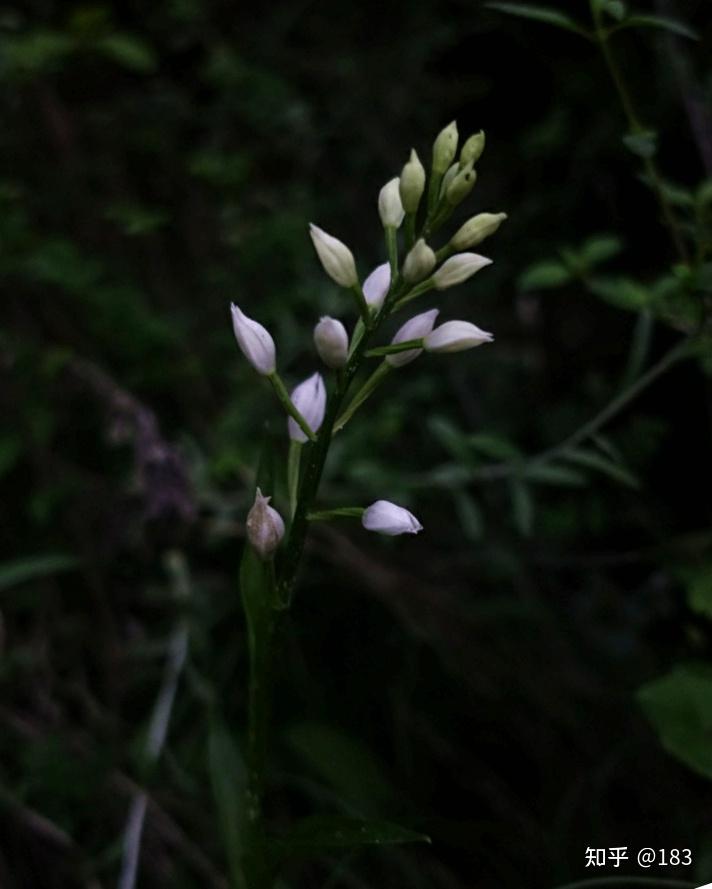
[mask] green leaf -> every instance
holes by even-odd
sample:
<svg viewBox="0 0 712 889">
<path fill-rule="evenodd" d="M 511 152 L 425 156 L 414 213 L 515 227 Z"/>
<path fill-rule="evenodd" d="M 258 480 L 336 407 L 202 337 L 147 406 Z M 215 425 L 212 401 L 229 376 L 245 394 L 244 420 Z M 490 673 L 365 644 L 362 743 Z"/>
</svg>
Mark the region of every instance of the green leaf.
<svg viewBox="0 0 712 889">
<path fill-rule="evenodd" d="M 543 261 L 532 265 L 520 275 L 517 282 L 520 289 L 526 291 L 544 289 L 551 289 L 563 286 L 573 280 L 572 272 L 564 265 L 556 261 Z"/>
<path fill-rule="evenodd" d="M 712 619 L 712 562 L 707 562 L 700 566 L 696 566 L 689 570 L 687 580 L 687 597 L 690 608 L 694 611 Z"/>
<path fill-rule="evenodd" d="M 590 40 L 590 34 L 571 17 L 555 9 L 527 4 L 503 2 L 491 2 L 484 4 L 489 8 L 508 14 L 551 25 L 577 34 Z"/>
<path fill-rule="evenodd" d="M 79 560 L 74 557 L 63 554 L 45 554 L 0 564 L 0 592 L 15 586 L 36 579 L 43 578 L 74 569 L 79 565 Z"/>
<path fill-rule="evenodd" d="M 140 39 L 128 34 L 117 33 L 100 39 L 96 45 L 98 51 L 127 69 L 140 73 L 151 73 L 157 66 L 157 58 L 153 49 Z"/>
<path fill-rule="evenodd" d="M 653 295 L 651 290 L 633 279 L 622 277 L 598 277 L 589 282 L 589 289 L 596 295 L 615 306 L 622 309 L 638 312 L 647 308 L 653 302 Z"/>
<path fill-rule="evenodd" d="M 653 157 L 657 150 L 657 132 L 650 130 L 626 134 L 622 138 L 624 145 L 634 154 L 644 159 L 648 159 Z"/>
<path fill-rule="evenodd" d="M 514 522 L 519 532 L 524 536 L 528 536 L 532 533 L 534 513 L 534 506 L 529 487 L 523 482 L 521 478 L 513 478 L 510 483 L 510 494 L 512 503 Z"/>
<path fill-rule="evenodd" d="M 617 21 L 622 21 L 626 13 L 626 9 L 624 3 L 619 0 L 603 0 L 600 4 L 601 9 Z"/>
<path fill-rule="evenodd" d="M 242 867 L 243 843 L 246 822 L 245 793 L 247 782 L 246 770 L 236 744 L 224 724 L 216 718 L 211 725 L 208 738 L 208 769 L 229 869 L 235 889 L 247 889 Z"/>
<path fill-rule="evenodd" d="M 273 841 L 273 848 L 283 857 L 299 857 L 315 855 L 329 850 L 353 848 L 365 846 L 379 846 L 418 842 L 430 843 L 430 839 L 425 835 L 386 821 L 370 821 L 338 815 L 325 815 L 306 818 L 298 822 L 286 836 Z"/>
<path fill-rule="evenodd" d="M 472 435 L 468 436 L 468 441 L 471 447 L 486 457 L 496 460 L 507 461 L 512 461 L 522 459 L 522 454 L 517 447 L 508 440 L 495 434 L 485 433 L 477 433 Z"/>
<path fill-rule="evenodd" d="M 483 533 L 484 521 L 481 509 L 469 492 L 461 487 L 453 489 L 452 492 L 461 528 L 466 538 L 472 541 L 481 539 Z"/>
<path fill-rule="evenodd" d="M 467 436 L 460 430 L 449 420 L 441 416 L 434 416 L 428 419 L 428 428 L 430 432 L 444 448 L 450 452 L 456 458 L 464 462 L 468 462 L 471 457 Z"/>
<path fill-rule="evenodd" d="M 582 247 L 581 254 L 584 261 L 587 265 L 591 266 L 599 264 L 619 254 L 622 249 L 622 241 L 618 236 L 614 235 L 601 234 L 590 237 L 584 243 Z"/>
<path fill-rule="evenodd" d="M 648 14 L 637 14 L 630 16 L 618 25 L 611 29 L 611 33 L 626 28 L 652 27 L 665 30 L 671 33 L 694 40 L 699 40 L 699 36 L 697 32 L 685 23 L 663 16 Z"/>
<path fill-rule="evenodd" d="M 579 465 L 599 472 L 630 488 L 640 489 L 640 481 L 625 467 L 603 455 L 592 451 L 579 448 L 580 449 L 569 449 L 562 454 L 563 458 Z"/>
<path fill-rule="evenodd" d="M 712 667 L 706 664 L 689 664 L 676 667 L 672 672 L 643 686 L 638 693 L 638 699 L 647 717 L 654 726 L 665 749 L 693 770 L 712 780 Z"/>
<path fill-rule="evenodd" d="M 567 467 L 548 463 L 532 463 L 525 467 L 523 477 L 528 481 L 536 483 L 565 487 L 583 487 L 586 483 L 586 476 Z"/>
</svg>

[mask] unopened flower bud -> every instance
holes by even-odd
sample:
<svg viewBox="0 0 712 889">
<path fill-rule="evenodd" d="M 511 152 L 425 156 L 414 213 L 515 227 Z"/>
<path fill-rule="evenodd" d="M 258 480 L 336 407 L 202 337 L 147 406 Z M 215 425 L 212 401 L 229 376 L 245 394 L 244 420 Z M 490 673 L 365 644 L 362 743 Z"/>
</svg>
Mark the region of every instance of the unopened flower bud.
<svg viewBox="0 0 712 889">
<path fill-rule="evenodd" d="M 432 331 L 435 321 L 439 313 L 439 309 L 432 309 L 411 318 L 397 331 L 392 341 L 393 346 L 399 343 L 423 338 Z M 401 367 L 416 359 L 421 354 L 422 349 L 418 348 L 401 352 L 387 355 L 385 361 L 393 367 Z"/>
<path fill-rule="evenodd" d="M 492 260 L 474 253 L 460 253 L 449 258 L 443 264 L 433 275 L 433 284 L 436 289 L 443 290 L 463 282 L 487 265 L 491 264 Z"/>
<path fill-rule="evenodd" d="M 390 536 L 395 536 L 403 534 L 416 534 L 422 530 L 422 525 L 413 514 L 404 508 L 386 500 L 379 500 L 368 507 L 364 512 L 362 519 L 362 525 L 367 530 Z"/>
<path fill-rule="evenodd" d="M 443 175 L 455 158 L 457 150 L 458 138 L 457 122 L 453 121 L 439 133 L 434 142 L 433 148 L 432 167 L 434 173 Z"/>
<path fill-rule="evenodd" d="M 276 367 L 276 351 L 273 339 L 267 330 L 257 322 L 247 317 L 235 304 L 231 304 L 233 328 L 238 345 L 246 358 L 258 373 L 268 376 L 274 372 Z"/>
<path fill-rule="evenodd" d="M 456 320 L 446 322 L 435 329 L 424 338 L 424 347 L 426 351 L 436 353 L 452 353 L 466 350 L 493 341 L 494 338 L 492 334 L 482 330 L 470 322 Z"/>
<path fill-rule="evenodd" d="M 347 246 L 341 241 L 325 232 L 314 224 L 310 224 L 310 233 L 314 246 L 325 271 L 336 283 L 343 287 L 350 288 L 359 283 L 353 255 Z"/>
<path fill-rule="evenodd" d="M 440 197 L 444 196 L 449 186 L 459 171 L 459 164 L 455 161 L 447 170 L 442 180 L 440 187 Z"/>
<path fill-rule="evenodd" d="M 285 532 L 285 528 L 283 520 L 277 511 L 269 505 L 270 497 L 263 496 L 261 490 L 257 488 L 255 500 L 247 516 L 246 524 L 247 538 L 262 560 L 268 560 L 272 558 Z"/>
<path fill-rule="evenodd" d="M 400 196 L 404 210 L 408 213 L 416 213 L 424 191 L 426 175 L 425 170 L 417 155 L 416 151 L 412 148 L 409 160 L 404 166 L 400 178 Z"/>
<path fill-rule="evenodd" d="M 475 134 L 471 135 L 466 141 L 461 149 L 460 158 L 460 164 L 462 168 L 469 163 L 476 164 L 483 152 L 485 147 L 485 134 L 483 130 Z"/>
<path fill-rule="evenodd" d="M 436 257 L 434 252 L 431 247 L 426 244 L 425 240 L 420 238 L 411 249 L 404 260 L 403 269 L 403 277 L 406 282 L 412 284 L 422 280 L 431 272 L 436 263 Z"/>
<path fill-rule="evenodd" d="M 292 402 L 304 419 L 311 430 L 316 433 L 323 422 L 326 405 L 326 391 L 321 375 L 317 372 L 296 387 L 292 392 L 290 396 Z M 288 421 L 288 432 L 291 440 L 303 443 L 307 441 L 307 437 L 295 420 L 290 417 Z"/>
<path fill-rule="evenodd" d="M 339 320 L 326 316 L 321 318 L 314 330 L 314 341 L 318 354 L 327 366 L 331 368 L 341 368 L 347 363 L 349 343 L 347 331 Z"/>
<path fill-rule="evenodd" d="M 507 217 L 507 213 L 480 213 L 466 221 L 451 239 L 450 244 L 452 248 L 458 251 L 466 250 L 477 245 L 483 240 L 495 232 Z"/>
<path fill-rule="evenodd" d="M 446 201 L 452 206 L 456 206 L 464 200 L 471 192 L 476 182 L 477 174 L 471 161 L 457 173 L 447 187 L 445 193 Z"/>
<path fill-rule="evenodd" d="M 399 228 L 403 220 L 405 213 L 400 194 L 400 181 L 397 176 L 383 186 L 379 194 L 378 203 L 379 214 L 384 228 Z"/>
<path fill-rule="evenodd" d="M 363 282 L 362 290 L 367 303 L 370 307 L 376 310 L 380 310 L 390 287 L 391 281 L 391 271 L 390 264 L 387 262 L 376 267 Z"/>
</svg>

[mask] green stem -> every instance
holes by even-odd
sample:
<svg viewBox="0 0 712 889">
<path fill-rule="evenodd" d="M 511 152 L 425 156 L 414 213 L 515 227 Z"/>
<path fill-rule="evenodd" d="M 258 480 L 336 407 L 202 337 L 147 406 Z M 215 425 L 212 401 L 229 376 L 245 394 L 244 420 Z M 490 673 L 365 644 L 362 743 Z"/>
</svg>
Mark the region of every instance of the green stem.
<svg viewBox="0 0 712 889">
<path fill-rule="evenodd" d="M 393 369 L 389 362 L 383 361 L 366 381 L 361 388 L 356 394 L 344 412 L 339 416 L 334 425 L 334 433 L 339 432 L 349 421 L 360 407 L 370 396 L 386 377 Z"/>
<path fill-rule="evenodd" d="M 398 267 L 397 229 L 392 226 L 385 227 L 385 234 L 387 253 L 391 269 L 391 277 L 393 281 L 397 275 Z"/>
<path fill-rule="evenodd" d="M 341 507 L 332 509 L 312 512 L 308 514 L 309 521 L 329 521 L 335 518 L 361 518 L 366 510 L 362 507 Z"/>
<path fill-rule="evenodd" d="M 352 290 L 355 295 L 358 309 L 364 325 L 367 329 L 371 324 L 371 311 L 363 293 L 362 286 L 358 282 L 352 286 Z"/>
<path fill-rule="evenodd" d="M 392 311 L 394 312 L 398 311 L 414 299 L 432 289 L 434 285 L 432 276 L 417 285 L 409 292 L 396 301 Z"/>
<path fill-rule="evenodd" d="M 379 357 L 411 350 L 415 348 L 419 349 L 423 347 L 423 338 L 418 338 L 371 349 L 365 352 L 365 357 L 369 358 L 374 357 Z"/>
<path fill-rule="evenodd" d="M 276 394 L 286 411 L 295 421 L 307 437 L 307 438 L 313 442 L 317 440 L 315 435 L 302 415 L 293 403 L 285 386 L 279 374 L 275 371 L 267 377 L 273 387 Z"/>
<path fill-rule="evenodd" d="M 288 454 L 287 469 L 287 480 L 289 503 L 289 513 L 291 518 L 293 516 L 296 508 L 299 480 L 299 473 L 302 448 L 302 443 L 297 441 L 291 440 Z"/>
<path fill-rule="evenodd" d="M 405 246 L 406 253 L 412 248 L 416 240 L 416 213 L 406 213 L 404 222 Z"/>
<path fill-rule="evenodd" d="M 431 215 L 438 201 L 440 194 L 440 188 L 444 173 L 439 173 L 432 171 L 430 176 L 428 189 L 427 204 L 428 217 Z"/>
</svg>

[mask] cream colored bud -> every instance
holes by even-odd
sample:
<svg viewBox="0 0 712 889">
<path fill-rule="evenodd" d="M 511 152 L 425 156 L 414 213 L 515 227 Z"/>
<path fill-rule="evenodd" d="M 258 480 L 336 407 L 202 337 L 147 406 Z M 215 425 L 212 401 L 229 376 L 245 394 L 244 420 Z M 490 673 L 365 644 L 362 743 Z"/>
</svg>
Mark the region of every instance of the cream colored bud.
<svg viewBox="0 0 712 889">
<path fill-rule="evenodd" d="M 233 329 L 239 347 L 249 362 L 259 374 L 267 376 L 275 372 L 276 365 L 276 352 L 273 338 L 265 328 L 257 322 L 247 317 L 236 305 L 232 304 L 231 309 Z"/>
<path fill-rule="evenodd" d="M 347 246 L 336 238 L 330 235 L 314 224 L 309 224 L 310 236 L 323 267 L 327 274 L 338 284 L 343 287 L 350 288 L 359 283 L 353 255 Z"/>
<path fill-rule="evenodd" d="M 421 339 L 432 331 L 435 321 L 439 313 L 439 309 L 432 309 L 415 316 L 404 323 L 394 336 L 392 341 L 393 345 L 404 342 Z M 421 354 L 422 349 L 417 348 L 387 355 L 385 361 L 393 367 L 401 367 L 416 359 Z"/>
<path fill-rule="evenodd" d="M 492 263 L 492 260 L 474 253 L 460 253 L 446 260 L 443 264 L 433 275 L 433 284 L 436 289 L 443 290 L 463 282 L 473 275 L 479 270 Z"/>
<path fill-rule="evenodd" d="M 430 273 L 435 266 L 436 262 L 436 257 L 434 252 L 426 243 L 422 238 L 417 241 L 404 260 L 403 269 L 403 277 L 406 282 L 411 284 L 422 280 Z"/>
<path fill-rule="evenodd" d="M 507 213 L 489 213 L 485 212 L 476 215 L 463 224 L 451 239 L 450 244 L 457 251 L 467 250 L 475 246 L 496 231 L 507 217 Z"/>
<path fill-rule="evenodd" d="M 447 187 L 445 193 L 446 201 L 452 206 L 456 206 L 464 200 L 472 190 L 476 182 L 477 174 L 471 161 L 457 173 Z"/>
<path fill-rule="evenodd" d="M 400 191 L 400 181 L 397 176 L 383 186 L 379 194 L 378 203 L 379 214 L 384 228 L 399 228 L 403 220 L 405 213 L 401 200 Z"/>
<path fill-rule="evenodd" d="M 327 366 L 331 368 L 341 368 L 347 363 L 349 343 L 347 331 L 339 320 L 326 316 L 321 318 L 314 330 L 313 337 L 318 354 Z"/>
<path fill-rule="evenodd" d="M 412 148 L 409 160 L 404 166 L 400 178 L 400 196 L 404 210 L 408 213 L 416 213 L 425 188 L 426 172 L 415 150 Z"/>
<path fill-rule="evenodd" d="M 249 542 L 263 560 L 268 560 L 272 558 L 284 535 L 285 531 L 284 523 L 278 512 L 269 505 L 270 497 L 263 497 L 261 490 L 257 487 L 255 501 L 247 516 L 246 525 L 247 537 Z"/>
<path fill-rule="evenodd" d="M 323 421 L 326 407 L 326 390 L 321 375 L 317 372 L 296 387 L 292 392 L 290 396 L 292 402 L 304 419 L 311 430 L 315 433 L 319 430 Z M 300 427 L 293 418 L 289 417 L 287 422 L 289 436 L 291 440 L 303 443 L 307 441 L 307 437 Z"/>
<path fill-rule="evenodd" d="M 455 161 L 448 169 L 443 177 L 440 187 L 440 197 L 444 196 L 449 186 L 459 172 L 459 164 Z"/>
<path fill-rule="evenodd" d="M 482 330 L 470 322 L 457 320 L 444 323 L 425 336 L 423 345 L 426 351 L 436 353 L 453 353 L 473 348 L 492 341 L 494 338 L 492 334 Z"/>
<path fill-rule="evenodd" d="M 461 167 L 465 166 L 469 163 L 476 164 L 483 152 L 485 147 L 485 134 L 483 130 L 478 133 L 470 136 L 463 145 L 460 156 L 460 163 Z"/>
<path fill-rule="evenodd" d="M 458 140 L 458 132 L 456 122 L 453 121 L 439 133 L 435 140 L 433 145 L 432 168 L 435 174 L 444 174 L 455 158 L 457 150 Z"/>
</svg>

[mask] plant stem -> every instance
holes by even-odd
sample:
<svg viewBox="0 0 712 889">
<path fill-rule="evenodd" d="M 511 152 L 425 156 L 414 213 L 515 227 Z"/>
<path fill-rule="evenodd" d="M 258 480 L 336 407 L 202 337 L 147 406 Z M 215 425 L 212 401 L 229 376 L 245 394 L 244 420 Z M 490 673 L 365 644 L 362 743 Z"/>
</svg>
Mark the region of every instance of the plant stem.
<svg viewBox="0 0 712 889">
<path fill-rule="evenodd" d="M 317 438 L 302 415 L 293 403 L 285 386 L 281 378 L 277 372 L 273 372 L 268 378 L 273 387 L 278 398 L 288 414 L 292 417 L 310 441 L 315 441 Z"/>
</svg>

